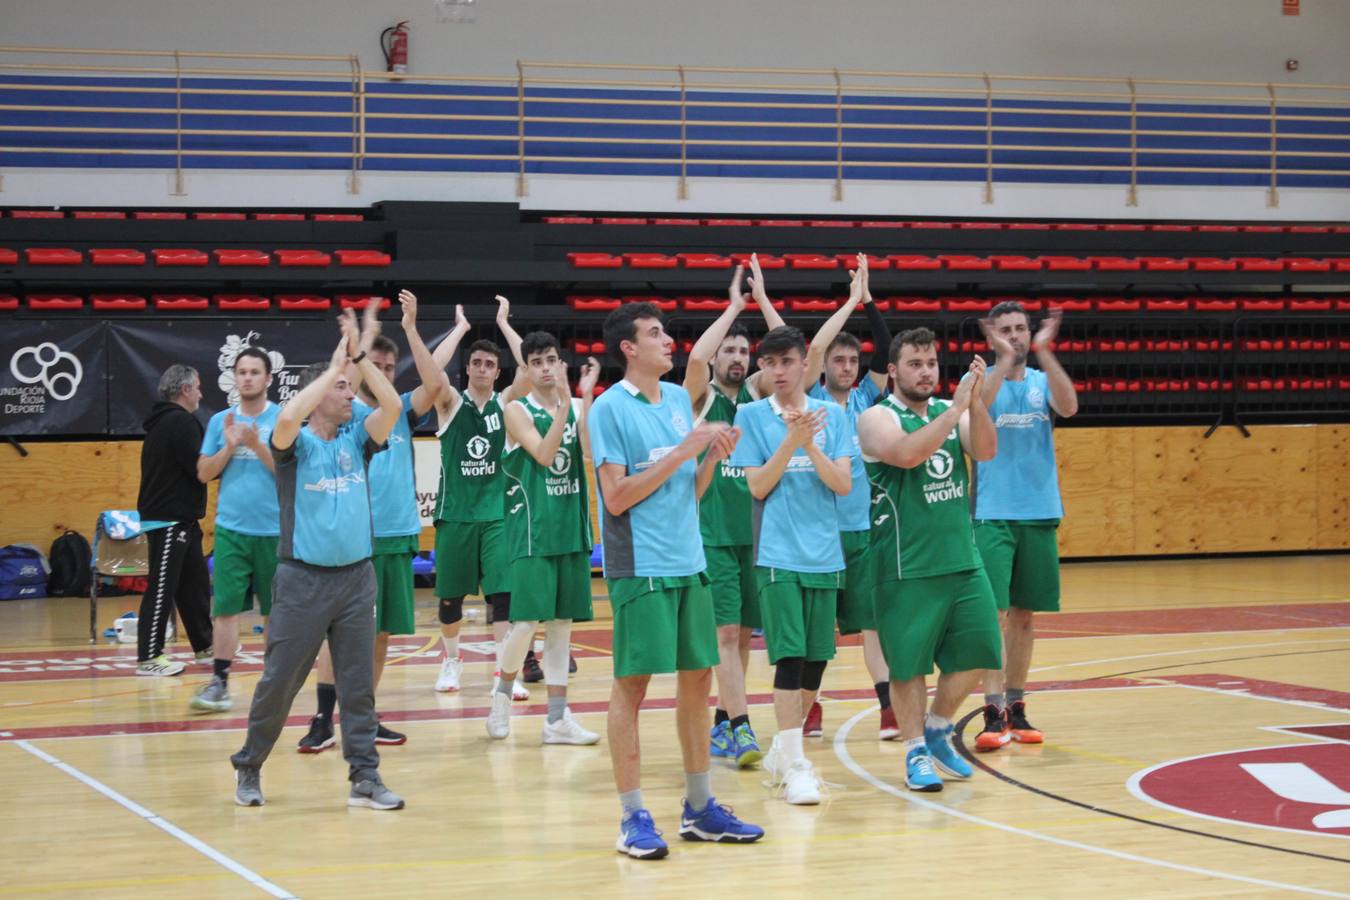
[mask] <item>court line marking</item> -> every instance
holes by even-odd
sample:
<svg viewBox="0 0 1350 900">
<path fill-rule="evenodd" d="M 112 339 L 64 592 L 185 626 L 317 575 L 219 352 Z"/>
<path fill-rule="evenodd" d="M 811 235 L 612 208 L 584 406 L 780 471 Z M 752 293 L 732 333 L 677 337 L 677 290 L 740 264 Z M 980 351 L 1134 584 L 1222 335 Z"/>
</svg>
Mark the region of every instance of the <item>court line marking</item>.
<svg viewBox="0 0 1350 900">
<path fill-rule="evenodd" d="M 1278 726 L 1261 726 L 1261 730 L 1327 743 L 1349 743 L 1346 739 L 1332 737 L 1296 730 L 1304 728 L 1326 727 L 1330 726 L 1335 727 L 1347 724 L 1343 722 L 1328 723 L 1324 722 Z"/>
<path fill-rule="evenodd" d="M 1260 644 L 1231 645 L 1218 647 L 1195 647 L 1179 650 L 1079 661 L 1032 668 L 1028 673 L 1036 673 L 1061 668 L 1080 667 L 1106 663 L 1128 661 L 1194 653 L 1233 650 L 1244 650 L 1284 646 L 1300 646 L 1312 644 L 1343 643 L 1348 638 L 1326 638 L 1321 639 L 1275 642 Z M 1289 629 L 1271 629 L 1278 631 L 1286 631 Z M 1149 637 L 1157 637 L 1160 635 L 1145 635 Z"/>
<path fill-rule="evenodd" d="M 1161 762 L 1133 774 L 1126 782 L 1126 788 L 1136 799 L 1158 808 L 1216 822 L 1239 825 L 1246 827 L 1309 836 L 1346 840 L 1350 840 L 1350 835 L 1282 827 L 1206 814 L 1167 803 L 1147 793 L 1140 784 L 1143 779 L 1156 770 L 1174 765 L 1207 758 L 1256 751 L 1312 746 L 1320 744 L 1301 741 L 1293 744 L 1274 745 L 1218 751 Z"/>
<path fill-rule="evenodd" d="M 844 723 L 836 733 L 833 744 L 836 756 L 856 776 L 873 787 L 919 807 L 993 829 L 1058 845 L 1138 863 L 1200 875 L 1265 887 L 1327 897 L 1350 898 L 1350 894 L 1278 882 L 1184 864 L 1083 843 L 979 817 L 915 795 L 907 790 L 902 790 L 872 774 L 853 758 L 846 745 L 847 736 L 858 722 L 876 712 L 880 706 L 873 704 Z"/>
<path fill-rule="evenodd" d="M 283 900 L 296 900 L 297 895 L 267 880 L 262 876 L 209 845 L 150 810 L 136 803 L 120 793 L 89 775 L 34 746 L 26 740 L 19 740 L 11 743 L 49 764 L 118 804 L 151 825 L 155 826 L 270 895 Z"/>
</svg>

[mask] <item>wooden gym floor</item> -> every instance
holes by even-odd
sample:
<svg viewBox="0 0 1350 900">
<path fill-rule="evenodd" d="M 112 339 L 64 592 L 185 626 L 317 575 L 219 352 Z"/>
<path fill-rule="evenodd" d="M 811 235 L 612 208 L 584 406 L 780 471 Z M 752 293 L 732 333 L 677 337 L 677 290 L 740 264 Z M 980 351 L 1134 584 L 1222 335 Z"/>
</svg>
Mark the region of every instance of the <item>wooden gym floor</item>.
<svg viewBox="0 0 1350 900">
<path fill-rule="evenodd" d="M 639 863 L 612 851 L 619 816 L 605 747 L 540 747 L 543 690 L 516 706 L 511 738 L 491 743 L 484 733 L 490 675 L 490 636 L 481 618 L 466 627 L 464 691 L 452 696 L 431 691 L 440 657 L 433 599 L 419 591 L 418 635 L 395 639 L 378 700 L 385 722 L 409 735 L 407 745 L 382 749 L 382 774 L 409 804 L 401 813 L 348 809 L 340 750 L 304 757 L 293 751 L 315 702 L 307 686 L 263 775 L 265 808 L 237 808 L 227 756 L 239 747 L 262 645 L 252 634 L 231 679 L 236 707 L 224 715 L 192 716 L 186 702 L 210 670 L 198 664 L 176 679 L 135 678 L 133 647 L 86 644 L 84 602 L 70 599 L 0 604 L 0 774 L 12 800 L 0 849 L 0 895 L 85 897 L 562 896 L 876 896 L 886 884 L 906 897 L 996 894 L 1014 897 L 1350 895 L 1350 555 L 1254 559 L 1065 565 L 1063 614 L 1040 618 L 1030 713 L 1048 742 L 978 756 L 976 775 L 933 796 L 904 790 L 901 746 L 877 741 L 875 701 L 856 645 L 848 641 L 825 677 L 825 738 L 809 742 L 808 754 L 831 786 L 819 808 L 789 807 L 761 785 L 762 774 L 714 764 L 714 793 L 769 834 L 753 847 L 686 844 L 676 837 L 682 783 L 668 677 L 655 678 L 643 721 L 644 794 L 673 848 L 667 861 Z M 574 631 L 573 710 L 601 734 L 610 674 L 608 605 L 600 601 L 597 620 Z M 759 648 L 751 656 L 752 719 L 765 745 L 772 738 L 771 673 Z M 137 598 L 116 598 L 99 611 L 104 626 Z M 978 720 L 958 729 L 964 746 L 972 746 Z M 185 642 L 171 648 L 190 662 Z"/>
</svg>

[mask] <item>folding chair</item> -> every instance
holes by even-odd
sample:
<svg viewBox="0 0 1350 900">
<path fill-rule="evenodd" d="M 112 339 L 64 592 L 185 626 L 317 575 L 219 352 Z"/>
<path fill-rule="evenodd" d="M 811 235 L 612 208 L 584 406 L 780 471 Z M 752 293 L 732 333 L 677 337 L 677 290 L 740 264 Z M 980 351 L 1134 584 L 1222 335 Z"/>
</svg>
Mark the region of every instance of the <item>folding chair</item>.
<svg viewBox="0 0 1350 900">
<path fill-rule="evenodd" d="M 147 532 L 173 524 L 167 521 L 142 521 L 137 510 L 104 510 L 97 517 L 91 554 L 90 605 L 89 614 L 90 644 L 97 643 L 97 605 L 100 577 L 147 576 L 149 572 Z"/>
</svg>

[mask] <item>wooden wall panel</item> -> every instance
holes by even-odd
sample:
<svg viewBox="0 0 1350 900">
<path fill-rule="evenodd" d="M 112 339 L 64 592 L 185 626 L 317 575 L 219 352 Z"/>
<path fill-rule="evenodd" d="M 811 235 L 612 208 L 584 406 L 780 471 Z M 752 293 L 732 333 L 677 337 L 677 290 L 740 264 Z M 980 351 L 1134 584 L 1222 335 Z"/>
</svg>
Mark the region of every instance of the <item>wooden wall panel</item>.
<svg viewBox="0 0 1350 900">
<path fill-rule="evenodd" d="M 1064 429 L 1056 437 L 1066 515 L 1060 530 L 1061 553 L 1066 556 L 1113 556 L 1350 548 L 1350 426 L 1258 426 L 1247 439 L 1233 428 L 1222 428 L 1206 440 L 1200 427 Z M 102 509 L 134 507 L 139 479 L 139 441 L 29 443 L 29 457 L 20 457 L 12 448 L 0 447 L 0 545 L 25 541 L 44 548 L 67 527 L 91 536 L 95 516 Z M 210 548 L 215 492 L 212 486 L 204 528 Z M 423 530 L 420 546 L 434 547 L 434 531 Z"/>
</svg>

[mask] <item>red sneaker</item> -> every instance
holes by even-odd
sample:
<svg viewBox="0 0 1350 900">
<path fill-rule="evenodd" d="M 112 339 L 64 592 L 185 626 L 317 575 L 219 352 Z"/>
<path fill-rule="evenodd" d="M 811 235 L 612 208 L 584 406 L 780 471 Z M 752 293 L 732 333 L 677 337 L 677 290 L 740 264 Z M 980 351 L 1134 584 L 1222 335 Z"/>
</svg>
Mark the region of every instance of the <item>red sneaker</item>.
<svg viewBox="0 0 1350 900">
<path fill-rule="evenodd" d="M 999 749 L 1009 743 L 1012 738 L 1012 732 L 1009 726 L 1007 712 L 991 703 L 983 708 L 984 722 L 984 728 L 975 741 L 975 751 L 980 752 L 986 752 Z"/>
<path fill-rule="evenodd" d="M 822 710 L 819 701 L 813 703 L 808 712 L 803 724 L 803 733 L 804 737 L 820 737 L 823 735 L 822 718 Z"/>
<path fill-rule="evenodd" d="M 1022 700 L 1010 704 L 1008 711 L 1008 718 L 1013 740 L 1021 743 L 1036 744 L 1044 743 L 1043 733 L 1028 722 L 1025 713 L 1025 704 Z"/>
<path fill-rule="evenodd" d="M 879 739 L 883 741 L 893 741 L 900 737 L 900 730 L 893 709 L 889 706 L 881 710 L 879 735 Z"/>
</svg>

